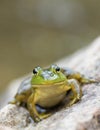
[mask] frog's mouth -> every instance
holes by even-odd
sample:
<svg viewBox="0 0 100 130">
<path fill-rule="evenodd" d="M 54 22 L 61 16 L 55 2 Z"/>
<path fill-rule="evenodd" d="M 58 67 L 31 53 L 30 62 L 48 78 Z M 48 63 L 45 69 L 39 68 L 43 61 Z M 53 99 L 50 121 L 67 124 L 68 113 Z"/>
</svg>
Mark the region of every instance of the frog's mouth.
<svg viewBox="0 0 100 130">
<path fill-rule="evenodd" d="M 60 86 L 65 84 L 66 86 L 67 81 L 65 80 L 63 81 L 52 83 L 39 84 L 35 84 L 31 86 L 35 88 L 42 87 L 50 87 L 54 86 L 52 87 L 56 86 Z"/>
</svg>

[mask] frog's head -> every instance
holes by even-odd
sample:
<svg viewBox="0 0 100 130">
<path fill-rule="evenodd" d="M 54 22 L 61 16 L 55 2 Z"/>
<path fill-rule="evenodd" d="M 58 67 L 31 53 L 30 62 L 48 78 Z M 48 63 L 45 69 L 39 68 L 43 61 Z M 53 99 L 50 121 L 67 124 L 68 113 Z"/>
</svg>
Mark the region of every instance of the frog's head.
<svg viewBox="0 0 100 130">
<path fill-rule="evenodd" d="M 43 85 L 48 84 L 53 84 L 61 82 L 64 82 L 66 80 L 66 76 L 61 72 L 60 67 L 59 67 L 56 65 L 51 65 L 50 67 L 46 69 L 42 69 L 41 67 L 37 67 L 33 69 L 33 76 L 31 82 L 32 85 L 40 85 L 45 84 Z"/>
</svg>

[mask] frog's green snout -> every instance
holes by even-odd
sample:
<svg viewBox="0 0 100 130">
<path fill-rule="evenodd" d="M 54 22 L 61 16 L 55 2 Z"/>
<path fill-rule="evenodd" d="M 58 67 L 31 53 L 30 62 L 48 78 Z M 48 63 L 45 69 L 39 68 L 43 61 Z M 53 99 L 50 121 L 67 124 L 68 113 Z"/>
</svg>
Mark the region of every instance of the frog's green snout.
<svg viewBox="0 0 100 130">
<path fill-rule="evenodd" d="M 59 67 L 56 65 L 51 65 L 50 67 L 46 69 L 42 69 L 41 67 L 35 67 L 33 70 L 33 76 L 31 82 L 32 86 L 34 83 L 35 85 L 46 84 L 52 84 L 64 81 L 66 80 L 66 76 L 61 72 L 60 67 Z"/>
</svg>

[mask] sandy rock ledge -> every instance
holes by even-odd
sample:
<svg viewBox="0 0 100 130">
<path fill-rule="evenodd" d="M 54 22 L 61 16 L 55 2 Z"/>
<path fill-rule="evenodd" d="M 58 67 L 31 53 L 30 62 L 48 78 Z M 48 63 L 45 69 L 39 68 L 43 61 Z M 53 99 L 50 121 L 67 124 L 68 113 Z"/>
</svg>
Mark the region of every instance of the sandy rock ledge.
<svg viewBox="0 0 100 130">
<path fill-rule="evenodd" d="M 16 130 L 63 130 L 100 130 L 100 82 L 96 83 L 94 83 L 86 85 L 83 86 L 83 93 L 82 100 L 75 104 L 71 107 L 66 109 L 63 109 L 56 113 L 50 117 L 44 120 L 37 124 L 34 123 L 30 118 L 29 114 L 27 110 L 21 107 L 17 107 L 16 105 L 7 105 L 3 108 L 0 111 L 0 127 L 6 126 L 5 130 L 11 130 L 9 129 Z M 77 52 L 69 57 L 64 59 L 57 62 L 58 65 L 65 67 L 69 67 L 82 73 L 87 76 L 92 77 L 100 81 L 100 38 L 97 38 L 91 45 Z M 12 88 L 14 88 L 14 86 L 16 91 L 16 85 L 18 86 L 17 80 L 14 85 L 14 82 Z M 8 95 L 7 95 L 10 99 L 10 92 L 8 89 Z"/>
</svg>

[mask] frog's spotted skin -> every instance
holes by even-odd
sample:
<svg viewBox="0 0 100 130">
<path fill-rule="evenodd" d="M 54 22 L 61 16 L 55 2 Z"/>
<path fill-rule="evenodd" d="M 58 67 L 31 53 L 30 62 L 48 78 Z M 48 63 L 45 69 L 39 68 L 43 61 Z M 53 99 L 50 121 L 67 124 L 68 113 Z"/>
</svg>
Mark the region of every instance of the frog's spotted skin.
<svg viewBox="0 0 100 130">
<path fill-rule="evenodd" d="M 37 67 L 33 70 L 33 74 L 32 78 L 28 78 L 27 80 L 23 81 L 21 85 L 18 90 L 17 94 L 15 96 L 15 100 L 11 102 L 15 104 L 20 104 L 24 103 L 26 104 L 31 116 L 34 120 L 34 121 L 38 122 L 43 119 L 46 118 L 52 114 L 50 113 L 46 113 L 44 112 L 40 114 L 38 110 L 37 112 L 36 105 L 38 105 L 44 108 L 51 108 L 57 105 L 65 99 L 63 98 L 67 98 L 66 93 L 70 90 L 72 91 L 73 95 L 70 96 L 72 96 L 70 99 L 69 104 L 66 104 L 66 106 L 68 106 L 72 105 L 76 102 L 81 99 L 82 93 L 81 87 L 80 87 L 79 83 L 88 83 L 92 81 L 84 77 L 79 73 L 72 71 L 64 69 L 60 69 L 57 65 L 51 65 L 50 67 L 46 69 L 42 69 L 41 67 Z"/>
</svg>

